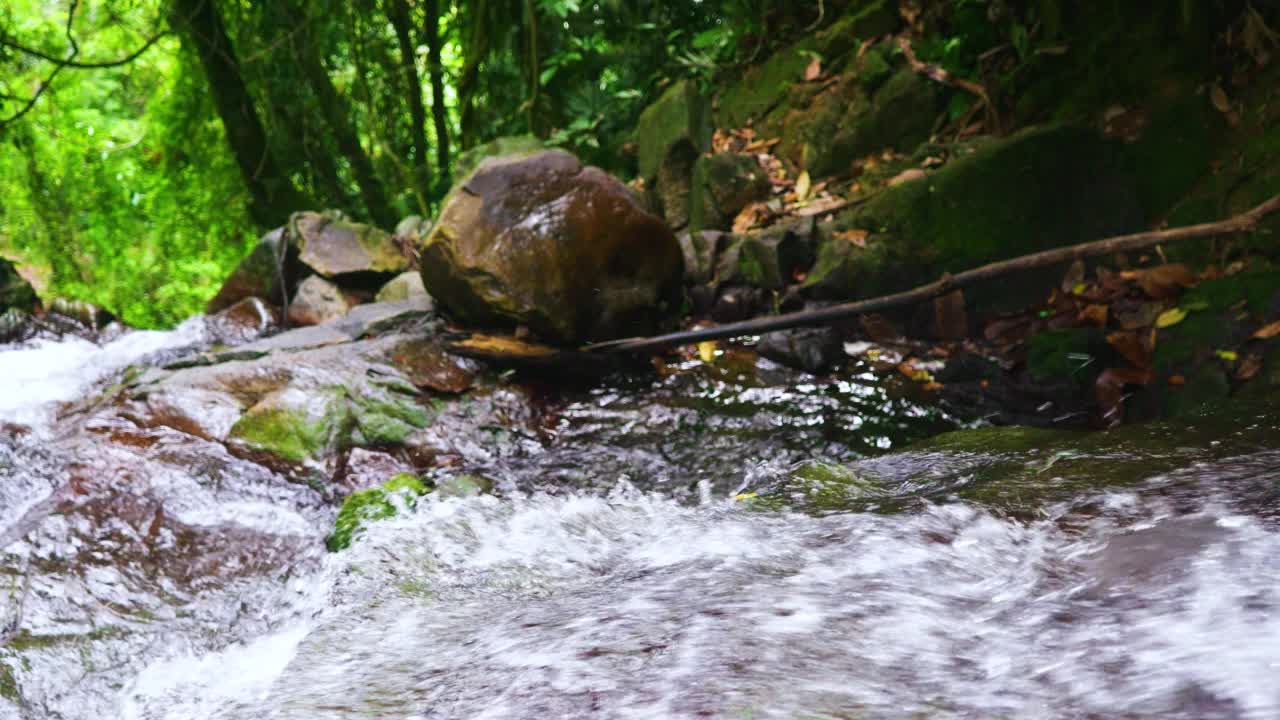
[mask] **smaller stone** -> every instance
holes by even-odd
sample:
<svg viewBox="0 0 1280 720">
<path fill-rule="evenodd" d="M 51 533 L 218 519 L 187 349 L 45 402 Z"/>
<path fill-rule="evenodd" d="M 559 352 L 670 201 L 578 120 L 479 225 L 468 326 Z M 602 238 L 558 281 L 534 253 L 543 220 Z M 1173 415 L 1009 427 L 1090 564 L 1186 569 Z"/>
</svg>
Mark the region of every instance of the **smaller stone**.
<svg viewBox="0 0 1280 720">
<path fill-rule="evenodd" d="M 406 271 L 384 285 L 375 298 L 377 302 L 390 302 L 403 301 L 421 297 L 429 297 L 423 284 L 421 274 L 415 271 Z"/>
<path fill-rule="evenodd" d="M 408 378 L 416 386 L 447 393 L 461 393 L 471 388 L 481 367 L 476 361 L 450 354 L 434 339 L 412 339 L 399 344 L 390 354 L 391 360 Z"/>
<path fill-rule="evenodd" d="M 682 233 L 677 239 L 684 257 L 685 279 L 687 284 L 701 284 L 711 280 L 718 255 L 726 247 L 733 242 L 734 236 L 719 231 L 709 230 L 695 233 Z"/>
<path fill-rule="evenodd" d="M 839 336 L 833 329 L 825 328 L 806 328 L 768 333 L 762 337 L 757 349 L 760 355 L 786 366 L 796 368 L 812 374 L 817 374 L 832 367 L 844 357 L 843 345 Z"/>
<path fill-rule="evenodd" d="M 350 222 L 335 213 L 297 212 L 290 220 L 288 232 L 289 240 L 299 249 L 301 262 L 322 276 L 332 279 L 347 275 L 369 273 L 400 273 L 409 269 L 409 261 L 391 235 L 373 226 Z"/>
<path fill-rule="evenodd" d="M 218 344 L 233 346 L 252 341 L 276 329 L 279 324 L 279 315 L 276 309 L 257 297 L 249 297 L 206 319 L 206 326 L 213 341 Z"/>
<path fill-rule="evenodd" d="M 302 326 L 319 325 L 345 316 L 352 306 L 341 290 L 335 285 L 318 276 L 312 275 L 302 282 L 289 308 L 288 317 L 291 323 Z"/>
<path fill-rule="evenodd" d="M 767 174 L 754 156 L 724 153 L 700 157 L 694 165 L 690 198 L 689 225 L 691 231 L 710 230 L 726 231 L 732 228 L 734 218 L 750 203 L 765 200 L 770 196 L 772 187 Z"/>
<path fill-rule="evenodd" d="M 744 284 L 764 289 L 779 290 L 787 285 L 796 272 L 808 268 L 813 261 L 813 256 L 805 233 L 796 231 L 811 226 L 810 222 L 796 227 L 777 227 L 760 234 L 744 236 L 721 253 L 717 265 L 717 278 L 722 282 Z"/>
<path fill-rule="evenodd" d="M 206 305 L 206 314 L 217 313 L 249 297 L 260 297 L 274 304 L 281 302 L 280 280 L 286 269 L 286 264 L 281 256 L 281 246 L 284 228 L 277 228 L 262 236 L 255 247 L 226 279 L 218 292 Z"/>
</svg>

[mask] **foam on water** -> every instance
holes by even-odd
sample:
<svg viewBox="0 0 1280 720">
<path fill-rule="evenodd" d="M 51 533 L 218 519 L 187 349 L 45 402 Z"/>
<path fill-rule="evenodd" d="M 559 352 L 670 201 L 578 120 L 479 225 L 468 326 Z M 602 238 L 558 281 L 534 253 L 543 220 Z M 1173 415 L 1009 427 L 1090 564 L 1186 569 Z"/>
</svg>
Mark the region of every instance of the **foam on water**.
<svg viewBox="0 0 1280 720">
<path fill-rule="evenodd" d="M 71 337 L 56 341 L 38 340 L 24 347 L 0 349 L 0 421 L 32 426 L 37 429 L 46 428 L 52 420 L 53 407 L 58 403 L 76 399 L 96 381 L 150 354 L 167 349 L 195 344 L 203 340 L 206 332 L 204 318 L 197 316 L 186 321 L 171 331 L 133 331 L 102 345 Z"/>
<path fill-rule="evenodd" d="M 307 633 L 219 658 L 218 676 L 245 676 L 269 667 L 275 681 L 220 706 L 173 704 L 172 687 L 141 682 L 128 691 L 139 718 L 591 718 L 1002 717 L 1273 718 L 1280 714 L 1280 687 L 1274 683 L 1280 651 L 1280 537 L 1275 528 L 1210 503 L 1189 514 L 1150 500 L 1116 495 L 1105 504 L 1113 510 L 1069 531 L 1065 519 L 1019 524 L 966 505 L 936 506 L 909 516 L 839 515 L 820 518 L 757 512 L 718 500 L 695 508 L 626 489 L 608 497 L 481 498 L 424 502 L 412 516 L 378 524 L 348 552 L 337 556 L 325 578 L 328 608 L 311 619 Z M 1179 551 L 1152 558 L 1143 552 L 1172 545 Z M 279 654 L 285 644 L 293 651 L 286 665 Z"/>
</svg>

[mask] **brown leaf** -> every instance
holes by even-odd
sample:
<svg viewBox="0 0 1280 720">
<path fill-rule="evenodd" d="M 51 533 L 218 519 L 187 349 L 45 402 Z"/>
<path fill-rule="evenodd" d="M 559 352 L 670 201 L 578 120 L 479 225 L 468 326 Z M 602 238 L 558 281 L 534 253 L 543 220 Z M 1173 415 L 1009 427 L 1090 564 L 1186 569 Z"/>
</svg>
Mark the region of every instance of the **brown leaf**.
<svg viewBox="0 0 1280 720">
<path fill-rule="evenodd" d="M 1179 374 L 1169 375 L 1167 381 L 1168 385 L 1175 387 L 1180 387 L 1185 386 L 1186 382 L 1187 382 L 1185 376 Z"/>
<path fill-rule="evenodd" d="M 1142 336 L 1136 332 L 1128 331 L 1110 333 L 1105 337 L 1108 343 L 1135 368 L 1144 370 L 1149 368 L 1151 363 L 1151 350 L 1144 341 Z"/>
<path fill-rule="evenodd" d="M 1111 308 L 1111 315 L 1122 329 L 1131 330 L 1152 326 L 1162 310 L 1162 306 L 1158 303 L 1150 302 L 1138 302 L 1127 300 L 1123 300 L 1112 303 Z"/>
<path fill-rule="evenodd" d="M 1083 325 L 1092 325 L 1098 327 L 1105 327 L 1108 319 L 1108 306 L 1101 304 L 1092 304 L 1085 307 L 1079 314 L 1077 320 Z"/>
<path fill-rule="evenodd" d="M 804 74 L 804 80 L 810 82 L 816 80 L 821 76 L 822 70 L 821 59 L 815 56 L 810 62 L 806 68 Z"/>
<path fill-rule="evenodd" d="M 926 178 L 926 172 L 919 168 L 909 168 L 896 175 L 888 181 L 887 185 L 891 187 L 905 183 L 920 180 Z"/>
<path fill-rule="evenodd" d="M 855 228 L 849 230 L 833 233 L 834 238 L 850 242 L 856 246 L 862 248 L 866 248 L 866 241 L 869 235 L 869 231 L 864 229 Z"/>
<path fill-rule="evenodd" d="M 1194 286 L 1197 281 L 1196 276 L 1186 265 L 1179 263 L 1161 265 L 1156 267 L 1122 273 L 1123 277 L 1136 281 L 1145 294 L 1151 298 L 1161 300 L 1176 297 L 1183 289 Z"/>
<path fill-rule="evenodd" d="M 1253 335 L 1254 338 L 1263 339 L 1269 339 L 1278 335 L 1280 335 L 1280 321 L 1275 321 L 1264 326 L 1258 330 Z"/>
<path fill-rule="evenodd" d="M 774 138 L 770 139 L 761 139 L 755 140 L 746 145 L 743 150 L 744 153 L 753 153 L 771 148 L 780 142 L 780 138 Z"/>
<path fill-rule="evenodd" d="M 844 205 L 845 201 L 841 198 L 832 196 L 827 196 L 815 199 L 797 212 L 799 216 L 806 217 L 823 213 Z"/>
<path fill-rule="evenodd" d="M 766 203 L 760 202 L 756 202 L 748 205 L 735 217 L 732 228 L 734 233 L 739 234 L 744 233 L 754 227 L 769 216 L 770 212 Z"/>
<path fill-rule="evenodd" d="M 1261 355 L 1254 353 L 1249 353 L 1244 356 L 1237 366 L 1235 375 L 1238 380 L 1245 381 L 1249 380 L 1256 376 L 1262 368 L 1263 362 Z"/>
</svg>

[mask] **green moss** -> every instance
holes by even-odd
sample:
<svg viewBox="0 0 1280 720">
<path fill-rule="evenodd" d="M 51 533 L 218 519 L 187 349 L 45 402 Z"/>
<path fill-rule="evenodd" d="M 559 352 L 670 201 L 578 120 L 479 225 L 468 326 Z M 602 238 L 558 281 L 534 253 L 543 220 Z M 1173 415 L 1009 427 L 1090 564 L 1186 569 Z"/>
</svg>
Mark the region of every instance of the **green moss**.
<svg viewBox="0 0 1280 720">
<path fill-rule="evenodd" d="M 519 136 L 504 136 L 466 150 L 458 156 L 453 172 L 453 180 L 455 184 L 465 179 L 488 157 L 511 156 L 517 157 L 531 155 L 545 149 L 543 142 L 533 135 L 521 135 Z"/>
<path fill-rule="evenodd" d="M 1153 357 L 1153 366 L 1160 373 L 1184 373 L 1196 362 L 1212 356 L 1214 350 L 1229 346 L 1232 340 L 1234 323 L 1226 313 L 1212 311 L 1194 311 L 1178 324 L 1158 330 Z"/>
<path fill-rule="evenodd" d="M 1048 429 L 1018 426 L 986 427 L 962 430 L 945 433 L 913 445 L 913 449 L 943 450 L 960 453 L 1012 454 L 1035 450 L 1080 437 L 1079 433 Z"/>
<path fill-rule="evenodd" d="M 758 495 L 750 496 L 743 499 L 751 509 L 779 510 L 786 509 L 818 514 L 862 509 L 868 501 L 884 498 L 888 494 L 887 490 L 868 475 L 859 473 L 847 466 L 821 461 L 814 461 L 797 468 L 778 485 Z"/>
<path fill-rule="evenodd" d="M 1270 270 L 1260 270 L 1203 282 L 1186 293 L 1179 303 L 1181 307 L 1194 310 L 1207 310 L 1224 311 L 1242 304 L 1252 313 L 1257 316 L 1263 316 L 1270 310 L 1273 300 L 1280 291 L 1280 271 Z"/>
<path fill-rule="evenodd" d="M 17 682 L 13 669 L 7 664 L 0 660 L 0 699 L 4 699 L 13 702 L 17 702 L 21 701 L 20 687 Z"/>
<path fill-rule="evenodd" d="M 490 492 L 493 485 L 492 481 L 482 476 L 466 474 L 451 477 L 437 482 L 435 492 L 441 498 L 459 497 L 469 497 Z"/>
<path fill-rule="evenodd" d="M 302 462 L 327 446 L 330 434 L 328 424 L 322 420 L 313 420 L 304 413 L 293 409 L 272 407 L 258 411 L 252 409 L 238 420 L 233 426 L 230 434 L 243 440 L 252 448 L 270 453 L 292 462 Z"/>
<path fill-rule="evenodd" d="M 710 123 L 708 104 L 694 83 L 686 80 L 674 84 L 664 92 L 661 97 L 641 113 L 635 134 L 638 156 L 638 168 L 641 177 L 651 180 L 657 177 L 659 168 L 676 145 L 687 142 L 698 153 L 709 147 L 712 130 Z"/>
<path fill-rule="evenodd" d="M 389 400 L 382 400 L 369 397 L 356 396 L 351 398 L 356 425 L 365 443 L 372 444 L 400 444 L 415 430 L 425 427 L 429 424 L 431 417 L 427 410 L 411 399 L 394 398 Z"/>
<path fill-rule="evenodd" d="M 1226 398 L 1231 393 L 1231 385 L 1224 371 L 1218 362 L 1211 361 L 1203 364 L 1192 373 L 1184 386 L 1168 388 L 1165 392 L 1165 416 L 1172 418 L 1183 418 L 1193 416 L 1210 403 Z"/>
<path fill-rule="evenodd" d="M 408 473 L 401 473 L 394 476 L 379 487 L 371 488 L 354 493 L 346 498 L 336 518 L 334 531 L 325 542 L 329 550 L 335 552 L 348 548 L 354 538 L 361 534 L 367 523 L 396 516 L 399 506 L 413 507 L 417 498 L 427 493 L 428 489 L 418 477 Z"/>
<path fill-rule="evenodd" d="M 1027 359 L 1027 368 L 1033 378 L 1040 382 L 1066 380 L 1081 386 L 1090 385 L 1100 370 L 1108 365 L 1112 353 L 1101 330 L 1094 328 L 1073 328 L 1041 332 L 1030 338 Z"/>
</svg>

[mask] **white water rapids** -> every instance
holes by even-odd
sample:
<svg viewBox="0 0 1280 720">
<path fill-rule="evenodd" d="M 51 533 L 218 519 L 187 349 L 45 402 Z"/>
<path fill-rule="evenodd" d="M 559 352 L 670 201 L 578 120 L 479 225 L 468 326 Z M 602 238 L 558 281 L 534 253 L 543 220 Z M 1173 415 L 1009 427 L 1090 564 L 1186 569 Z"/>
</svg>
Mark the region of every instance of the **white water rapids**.
<svg viewBox="0 0 1280 720">
<path fill-rule="evenodd" d="M 172 636 L 121 677 L 104 705 L 78 700 L 74 684 L 49 709 L 59 718 L 158 720 L 276 720 L 526 718 L 723 718 L 735 720 L 841 718 L 1280 718 L 1280 498 L 1280 451 L 1261 450 L 1224 460 L 1200 462 L 1120 488 L 1082 489 L 1067 500 L 1046 501 L 1031 520 L 973 502 L 940 498 L 899 513 L 849 512 L 820 516 L 768 511 L 705 491 L 701 502 L 680 502 L 612 477 L 613 493 L 526 493 L 421 502 L 397 518 L 377 523 L 347 551 L 328 555 L 285 582 L 264 576 L 246 612 L 255 622 L 219 641 L 190 630 L 190 642 Z M 47 423 L 54 401 L 72 398 L 107 371 L 165 346 L 191 343 L 190 329 L 173 334 L 131 335 L 101 349 L 78 340 L 0 352 L 0 420 Z M 0 719 L 36 717 L 16 705 L 8 711 L 0 693 Z M 743 464 L 768 461 L 746 445 Z"/>
</svg>

